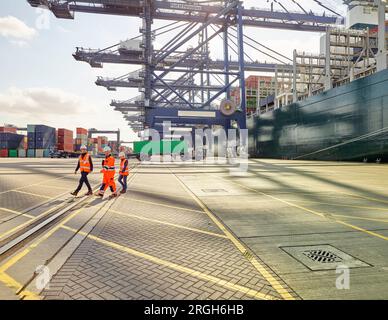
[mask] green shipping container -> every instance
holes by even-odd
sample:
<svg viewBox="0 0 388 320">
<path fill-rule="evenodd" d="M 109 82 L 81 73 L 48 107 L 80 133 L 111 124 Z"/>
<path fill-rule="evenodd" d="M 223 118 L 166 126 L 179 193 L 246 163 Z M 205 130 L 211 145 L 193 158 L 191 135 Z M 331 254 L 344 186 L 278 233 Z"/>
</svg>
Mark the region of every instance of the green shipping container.
<svg viewBox="0 0 388 320">
<path fill-rule="evenodd" d="M 161 154 L 179 154 L 187 152 L 188 149 L 186 141 L 176 140 L 162 140 L 160 141 L 140 141 L 134 142 L 134 153 L 137 154 L 160 155 Z"/>
<path fill-rule="evenodd" d="M 9 149 L 8 152 L 8 157 L 18 157 L 18 153 L 16 149 Z"/>
</svg>

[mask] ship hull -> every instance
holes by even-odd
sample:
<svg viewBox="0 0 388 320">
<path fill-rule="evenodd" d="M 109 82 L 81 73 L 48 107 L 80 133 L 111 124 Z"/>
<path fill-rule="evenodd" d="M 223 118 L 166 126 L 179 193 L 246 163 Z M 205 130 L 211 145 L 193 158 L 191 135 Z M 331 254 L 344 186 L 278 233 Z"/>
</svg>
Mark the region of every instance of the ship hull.
<svg viewBox="0 0 388 320">
<path fill-rule="evenodd" d="M 318 95 L 257 116 L 248 118 L 247 122 L 249 131 L 249 152 L 251 157 L 320 160 L 332 160 L 361 161 L 365 159 L 372 161 L 379 159 L 383 161 L 388 161 L 388 70 L 384 70 L 370 76 L 356 80 L 348 84 L 324 92 Z"/>
</svg>

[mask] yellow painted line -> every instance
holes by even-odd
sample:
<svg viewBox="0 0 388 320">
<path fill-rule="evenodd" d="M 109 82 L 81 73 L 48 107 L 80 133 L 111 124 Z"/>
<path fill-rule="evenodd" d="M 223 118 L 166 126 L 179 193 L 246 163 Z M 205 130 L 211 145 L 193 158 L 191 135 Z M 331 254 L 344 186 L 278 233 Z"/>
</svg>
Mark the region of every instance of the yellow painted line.
<svg viewBox="0 0 388 320">
<path fill-rule="evenodd" d="M 307 208 L 287 201 L 273 196 L 249 187 L 243 185 L 233 181 L 227 180 L 223 178 L 220 179 L 233 183 L 242 187 L 263 195 L 268 197 L 279 201 L 288 205 L 311 213 L 318 216 L 322 217 L 326 217 L 327 216 L 323 213 L 313 210 Z M 372 231 L 367 230 L 362 228 L 345 222 L 341 220 L 336 219 L 332 219 L 333 221 L 351 228 L 368 234 L 372 236 L 380 238 L 384 240 L 388 240 L 388 237 L 382 235 Z"/>
<path fill-rule="evenodd" d="M 45 187 L 48 188 L 50 188 L 64 190 L 69 190 L 72 188 L 70 187 L 63 187 L 57 186 L 47 185 L 46 183 Z"/>
<path fill-rule="evenodd" d="M 268 282 L 272 287 L 273 289 L 277 291 L 282 298 L 288 300 L 294 300 L 294 298 L 284 286 L 268 272 L 266 268 L 260 263 L 236 237 L 227 229 L 225 227 L 214 215 L 187 187 L 176 175 L 172 173 L 175 178 L 183 188 L 194 200 L 203 210 L 213 222 L 217 225 L 244 256 L 254 267 Z"/>
<path fill-rule="evenodd" d="M 42 218 L 45 215 L 55 210 L 59 207 L 63 205 L 63 203 L 59 203 L 59 204 L 42 213 L 37 216 L 33 216 L 33 218 L 13 228 L 8 230 L 0 235 L 0 240 L 4 238 L 6 236 L 13 233 L 18 230 L 30 224 L 38 219 Z"/>
<path fill-rule="evenodd" d="M 347 226 L 351 228 L 368 234 L 372 236 L 380 238 L 384 240 L 388 240 L 388 237 L 372 231 L 367 230 L 363 228 L 350 224 L 340 220 L 334 220 L 338 223 Z"/>
<path fill-rule="evenodd" d="M 9 209 L 2 207 L 0 207 L 0 210 L 3 211 L 9 212 L 19 216 L 24 216 L 30 218 L 34 218 L 35 216 L 24 213 Z M 1 235 L 0 237 L 1 239 Z"/>
<path fill-rule="evenodd" d="M 335 214 L 329 214 L 336 217 L 342 217 L 351 219 L 362 220 L 373 221 L 384 222 L 388 222 L 388 219 L 369 218 L 356 216 L 343 215 Z"/>
<path fill-rule="evenodd" d="M 148 218 L 132 214 L 126 213 L 119 211 L 111 209 L 107 210 L 118 214 L 125 216 L 136 218 L 142 220 L 170 226 L 183 229 L 192 231 L 209 235 L 222 238 L 227 238 L 225 235 L 207 231 L 195 228 L 192 228 L 167 222 L 155 219 Z"/>
<path fill-rule="evenodd" d="M 62 227 L 65 229 L 80 234 L 99 243 L 103 244 L 109 247 L 125 252 L 129 254 L 149 261 L 189 275 L 196 278 L 206 281 L 208 281 L 228 289 L 237 291 L 256 299 L 272 300 L 277 298 L 270 295 L 264 294 L 255 290 L 236 284 L 230 282 L 205 273 L 183 266 L 177 264 L 136 250 L 119 244 L 111 241 L 106 240 L 90 234 L 65 226 Z"/>
<path fill-rule="evenodd" d="M 162 203 L 149 201 L 136 199 L 125 197 L 119 197 L 127 201 L 131 201 L 149 204 L 157 206 L 160 206 L 175 209 L 187 211 L 193 212 L 197 212 L 202 213 L 202 211 L 200 210 L 191 209 L 182 207 L 167 205 Z"/>
<path fill-rule="evenodd" d="M 180 195 L 172 194 L 164 192 L 158 191 L 160 190 L 155 190 L 154 192 L 148 191 L 150 190 L 134 189 L 128 189 L 128 191 L 135 191 L 140 190 L 138 191 L 142 193 L 157 194 L 166 195 L 172 197 L 181 198 L 185 198 L 186 200 L 187 196 L 185 195 Z M 139 184 L 135 183 L 137 184 L 131 185 L 135 188 L 139 186 L 147 186 L 143 184 Z M 149 186 L 148 187 L 149 189 Z"/>
<path fill-rule="evenodd" d="M 21 194 L 26 194 L 30 195 L 44 198 L 48 199 L 52 199 L 53 198 L 48 196 L 32 193 L 28 192 L 19 190 L 14 190 L 11 192 L 23 193 Z"/>
<path fill-rule="evenodd" d="M 0 195 L 6 193 L 19 190 L 25 188 L 31 187 L 32 186 L 39 185 L 45 183 L 49 181 L 53 181 L 66 178 L 68 176 L 72 174 L 69 174 L 67 175 L 55 178 L 53 178 L 38 182 L 39 183 L 35 183 L 28 185 L 23 186 L 13 189 L 7 190 L 0 192 Z"/>
<path fill-rule="evenodd" d="M 84 206 L 77 210 L 67 217 L 59 224 L 54 227 L 23 250 L 13 256 L 8 260 L 0 266 L 0 281 L 4 283 L 8 287 L 18 292 L 23 287 L 18 282 L 4 272 L 19 261 L 25 256 L 29 253 L 41 243 L 48 238 L 59 229 L 61 228 L 69 221 L 85 209 L 86 205 L 93 201 L 91 200 L 84 204 Z M 25 296 L 28 298 L 35 298 L 28 292 L 22 291 L 17 294 L 22 297 Z M 36 297 L 40 297 L 39 296 L 35 294 Z"/>
<path fill-rule="evenodd" d="M 284 200 L 292 202 L 298 202 L 311 203 L 327 205 L 332 206 L 349 207 L 353 208 L 368 209 L 375 210 L 384 211 L 388 213 L 388 208 L 376 207 L 366 206 L 350 205 L 344 204 L 330 203 L 315 201 L 308 200 L 292 199 L 284 199 Z"/>
<path fill-rule="evenodd" d="M 18 292 L 18 295 L 27 299 L 39 299 L 41 298 L 37 295 L 28 291 L 23 290 L 19 292 L 22 287 L 23 286 L 14 279 L 4 272 L 19 261 L 41 243 L 48 238 L 59 229 L 64 227 L 65 224 L 85 209 L 87 208 L 90 203 L 94 201 L 94 198 L 84 203 L 83 206 L 71 214 L 54 227 L 44 234 L 39 238 L 23 250 L 10 258 L 4 264 L 0 265 L 0 281 L 4 283 L 8 287 Z M 47 211 L 53 210 L 60 205 L 57 206 Z M 31 221 L 28 221 L 29 224 Z"/>
<path fill-rule="evenodd" d="M 26 248 L 20 252 L 13 256 L 3 264 L 0 267 L 0 272 L 4 272 L 5 271 L 20 260 L 23 257 L 45 240 L 49 237 L 56 231 L 78 214 L 83 210 L 85 209 L 86 204 L 91 202 L 92 201 L 88 201 L 85 205 L 71 214 L 67 217 L 59 224 L 54 227 L 40 237 Z"/>
<path fill-rule="evenodd" d="M 364 196 L 350 193 L 340 192 L 343 194 L 352 196 L 360 198 L 367 200 L 374 201 L 374 202 L 387 203 L 388 205 L 388 201 L 384 200 L 371 197 Z"/>
<path fill-rule="evenodd" d="M 18 291 L 22 286 L 22 284 L 21 284 L 11 277 L 5 273 L 4 272 L 0 272 L 0 282 L 4 283 L 7 287 L 13 290 L 17 289 Z M 19 295 L 24 297 L 27 300 L 40 300 L 41 298 L 36 294 L 32 292 L 25 290 L 23 290 Z"/>
</svg>

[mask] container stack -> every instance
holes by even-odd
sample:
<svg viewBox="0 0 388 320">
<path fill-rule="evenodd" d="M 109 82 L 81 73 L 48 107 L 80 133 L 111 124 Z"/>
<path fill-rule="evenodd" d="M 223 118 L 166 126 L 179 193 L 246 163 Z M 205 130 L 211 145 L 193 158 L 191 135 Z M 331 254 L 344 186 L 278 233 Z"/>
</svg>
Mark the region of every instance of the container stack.
<svg viewBox="0 0 388 320">
<path fill-rule="evenodd" d="M 56 132 L 55 128 L 43 125 L 27 125 L 28 148 L 27 155 L 29 157 L 49 157 L 51 148 L 52 150 L 55 146 Z"/>
<path fill-rule="evenodd" d="M 88 139 L 88 149 L 89 153 L 95 156 L 96 154 L 97 156 L 98 150 L 98 139 L 96 138 L 92 138 Z"/>
<path fill-rule="evenodd" d="M 76 151 L 80 151 L 80 147 L 83 145 L 87 145 L 88 143 L 88 133 L 87 129 L 81 128 L 76 128 L 76 136 L 74 150 Z"/>
<path fill-rule="evenodd" d="M 112 152 L 117 152 L 118 150 L 118 145 L 116 141 L 109 141 L 108 144 L 109 147 L 111 148 Z"/>
<path fill-rule="evenodd" d="M 60 151 L 69 152 L 73 152 L 74 147 L 73 144 L 73 131 L 67 129 L 61 128 L 57 130 L 57 150 Z"/>
<path fill-rule="evenodd" d="M 16 127 L 6 126 L 1 126 L 0 128 L 0 132 L 11 133 L 15 133 L 15 134 L 17 133 L 17 129 Z"/>
<path fill-rule="evenodd" d="M 18 157 L 18 149 L 22 148 L 23 146 L 24 139 L 24 135 L 16 134 L 18 133 L 6 132 L 0 132 L 0 157 Z"/>
<path fill-rule="evenodd" d="M 18 157 L 23 157 L 23 158 L 27 156 L 28 143 L 28 139 L 27 136 L 23 136 L 23 140 L 22 140 L 21 144 L 18 149 Z"/>
<path fill-rule="evenodd" d="M 106 147 L 108 142 L 108 138 L 104 136 L 99 136 L 97 137 L 98 151 L 99 153 L 103 152 L 104 147 Z"/>
</svg>

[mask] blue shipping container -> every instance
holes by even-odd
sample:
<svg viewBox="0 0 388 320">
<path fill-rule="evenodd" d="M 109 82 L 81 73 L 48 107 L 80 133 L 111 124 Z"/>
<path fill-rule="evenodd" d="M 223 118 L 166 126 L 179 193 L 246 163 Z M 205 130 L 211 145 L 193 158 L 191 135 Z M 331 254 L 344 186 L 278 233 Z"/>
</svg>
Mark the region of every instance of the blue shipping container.
<svg viewBox="0 0 388 320">
<path fill-rule="evenodd" d="M 13 133 L 0 132 L 0 149 L 17 149 L 22 145 L 24 137 L 24 135 L 17 134 Z"/>
</svg>

